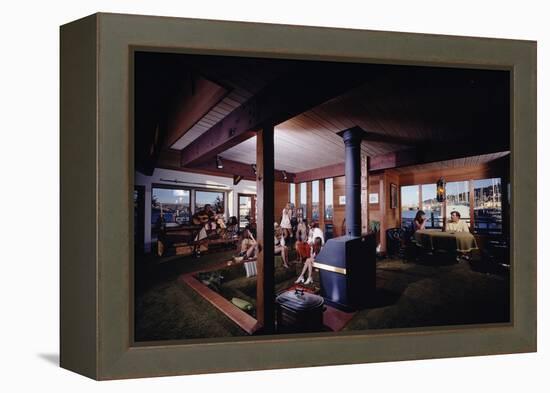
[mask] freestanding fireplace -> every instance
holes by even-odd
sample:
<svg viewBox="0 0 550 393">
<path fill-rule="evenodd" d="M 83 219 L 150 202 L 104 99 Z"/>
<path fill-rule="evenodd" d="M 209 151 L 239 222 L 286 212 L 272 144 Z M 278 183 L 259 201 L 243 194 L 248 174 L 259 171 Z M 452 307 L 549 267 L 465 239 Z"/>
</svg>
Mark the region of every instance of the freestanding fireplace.
<svg viewBox="0 0 550 393">
<path fill-rule="evenodd" d="M 361 236 L 361 187 L 360 146 L 364 131 L 357 127 L 340 132 L 345 144 L 345 151 L 346 227 L 346 235 L 337 238 L 329 239 L 315 260 L 314 266 L 320 270 L 321 294 L 327 303 L 341 309 L 348 311 L 363 307 L 369 303 L 374 296 L 376 285 L 376 243 L 374 234 Z"/>
</svg>

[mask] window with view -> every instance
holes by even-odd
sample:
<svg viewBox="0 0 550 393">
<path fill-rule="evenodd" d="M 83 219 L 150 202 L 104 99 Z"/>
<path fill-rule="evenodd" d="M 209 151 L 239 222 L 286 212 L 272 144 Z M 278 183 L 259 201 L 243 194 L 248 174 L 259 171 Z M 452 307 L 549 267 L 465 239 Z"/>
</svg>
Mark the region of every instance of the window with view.
<svg viewBox="0 0 550 393">
<path fill-rule="evenodd" d="M 450 220 L 451 213 L 455 211 L 459 212 L 461 220 L 462 220 L 470 224 L 470 202 L 469 181 L 459 181 L 457 182 L 450 182 L 446 184 L 446 215 L 448 220 Z"/>
<path fill-rule="evenodd" d="M 312 220 L 317 221 L 319 221 L 320 217 L 319 195 L 319 182 L 319 180 L 312 181 Z"/>
<path fill-rule="evenodd" d="M 302 211 L 302 216 L 304 219 L 307 218 L 307 185 L 304 181 L 304 183 L 300 183 L 300 207 Z"/>
<path fill-rule="evenodd" d="M 423 210 L 426 215 L 426 228 L 442 228 L 443 224 L 442 207 L 442 203 L 437 201 L 436 188 L 436 184 L 422 184 L 421 187 L 421 193 L 422 199 L 421 210 Z"/>
<path fill-rule="evenodd" d="M 492 178 L 490 179 L 474 180 L 473 184 L 474 194 L 474 230 L 479 233 L 493 233 L 497 234 L 502 233 L 502 201 L 501 178 Z"/>
<path fill-rule="evenodd" d="M 210 205 L 212 209 L 215 213 L 224 213 L 224 192 L 204 191 L 195 191 L 195 212 L 203 210 L 206 205 Z"/>
<path fill-rule="evenodd" d="M 416 214 L 419 209 L 419 185 L 415 185 L 411 186 L 401 186 L 401 208 L 402 226 L 410 226 Z"/>
<path fill-rule="evenodd" d="M 325 179 L 325 201 L 324 199 L 325 208 L 324 210 L 325 220 L 332 220 L 333 218 L 333 179 L 331 178 L 327 178 L 329 179 Z"/>
<path fill-rule="evenodd" d="M 177 189 L 157 187 L 152 187 L 152 194 L 151 219 L 151 230 L 154 241 L 162 224 L 167 224 L 180 225 L 189 222 L 191 217 L 190 200 L 190 191 L 185 189 Z"/>
<path fill-rule="evenodd" d="M 291 205 L 291 209 L 292 207 L 293 211 L 296 205 L 296 184 L 292 183 L 290 183 L 289 186 L 289 201 Z"/>
</svg>

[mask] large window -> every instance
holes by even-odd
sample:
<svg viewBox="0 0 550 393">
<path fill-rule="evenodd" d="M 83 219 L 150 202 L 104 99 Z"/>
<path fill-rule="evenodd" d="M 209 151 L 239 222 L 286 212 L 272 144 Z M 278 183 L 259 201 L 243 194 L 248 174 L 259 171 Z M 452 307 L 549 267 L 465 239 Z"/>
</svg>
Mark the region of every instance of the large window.
<svg viewBox="0 0 550 393">
<path fill-rule="evenodd" d="M 442 209 L 442 203 L 437 201 L 436 188 L 436 184 L 425 184 L 421 186 L 421 193 L 422 199 L 421 208 L 426 215 L 426 227 L 431 228 L 442 228 L 443 224 Z"/>
<path fill-rule="evenodd" d="M 419 208 L 419 185 L 414 185 L 412 186 L 405 186 L 401 187 L 401 208 L 402 226 L 410 226 Z"/>
<path fill-rule="evenodd" d="M 293 211 L 296 205 L 296 184 L 292 183 L 290 183 L 289 186 L 289 201 L 291 205 L 291 209 L 292 207 Z"/>
<path fill-rule="evenodd" d="M 462 220 L 473 226 L 474 233 L 502 234 L 502 187 L 500 178 L 491 178 L 478 180 L 450 182 L 446 183 L 446 214 L 448 222 L 452 211 L 459 211 Z M 422 209 L 426 215 L 428 228 L 441 228 L 443 224 L 443 203 L 436 202 L 436 184 L 425 184 L 419 185 L 401 186 L 402 226 L 409 226 L 414 218 L 418 209 Z M 473 201 L 473 217 L 471 217 L 471 201 Z M 473 196 L 469 194 L 471 186 L 473 190 Z"/>
<path fill-rule="evenodd" d="M 325 198 L 324 205 L 325 209 L 324 210 L 325 220 L 332 220 L 333 218 L 333 179 L 331 178 L 327 178 L 329 179 L 325 179 L 325 192 L 324 194 Z"/>
<path fill-rule="evenodd" d="M 254 203 L 252 195 L 245 195 L 239 194 L 238 198 L 239 202 L 239 228 L 244 229 L 248 225 L 255 219 L 253 209 L 253 203 Z"/>
<path fill-rule="evenodd" d="M 446 200 L 447 206 L 446 211 L 447 219 L 450 220 L 451 212 L 456 211 L 460 213 L 461 220 L 463 220 L 469 224 L 470 222 L 470 204 L 469 181 L 459 181 L 457 182 L 450 182 L 446 184 Z"/>
<path fill-rule="evenodd" d="M 195 212 L 202 210 L 206 205 L 210 205 L 215 213 L 224 213 L 224 192 L 204 191 L 195 191 Z"/>
<path fill-rule="evenodd" d="M 165 188 L 157 187 L 152 187 L 152 194 L 151 219 L 151 228 L 152 240 L 155 241 L 158 233 L 162 225 L 173 226 L 184 224 L 189 222 L 191 217 L 190 198 L 190 191 L 186 189 Z"/>
<path fill-rule="evenodd" d="M 307 217 L 307 183 L 303 182 L 304 183 L 300 183 L 300 207 L 302 211 L 302 216 L 305 220 Z"/>
<path fill-rule="evenodd" d="M 474 193 L 474 228 L 476 232 L 497 233 L 502 233 L 502 203 L 501 178 L 490 178 L 492 179 L 475 180 L 473 185 Z"/>
<path fill-rule="evenodd" d="M 315 221 L 319 221 L 320 217 L 319 193 L 319 180 L 314 180 L 316 181 L 312 181 L 312 220 Z"/>
</svg>

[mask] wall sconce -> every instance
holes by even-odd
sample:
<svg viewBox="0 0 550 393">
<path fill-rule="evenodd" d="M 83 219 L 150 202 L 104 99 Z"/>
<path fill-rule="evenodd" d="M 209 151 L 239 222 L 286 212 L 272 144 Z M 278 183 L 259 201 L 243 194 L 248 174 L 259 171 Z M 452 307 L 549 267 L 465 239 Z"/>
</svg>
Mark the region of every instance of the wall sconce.
<svg viewBox="0 0 550 393">
<path fill-rule="evenodd" d="M 220 156 L 216 156 L 216 165 L 217 169 L 223 169 L 223 164 L 222 160 Z"/>
<path fill-rule="evenodd" d="M 440 203 L 445 201 L 445 187 L 446 183 L 444 179 L 445 178 L 441 178 L 437 181 L 436 186 L 436 197 L 438 202 L 440 202 Z"/>
<path fill-rule="evenodd" d="M 257 168 L 256 164 L 253 164 L 251 165 L 255 175 L 257 175 Z"/>
<path fill-rule="evenodd" d="M 283 170 L 282 172 L 283 180 L 285 180 L 285 182 L 288 178 L 286 171 Z"/>
</svg>

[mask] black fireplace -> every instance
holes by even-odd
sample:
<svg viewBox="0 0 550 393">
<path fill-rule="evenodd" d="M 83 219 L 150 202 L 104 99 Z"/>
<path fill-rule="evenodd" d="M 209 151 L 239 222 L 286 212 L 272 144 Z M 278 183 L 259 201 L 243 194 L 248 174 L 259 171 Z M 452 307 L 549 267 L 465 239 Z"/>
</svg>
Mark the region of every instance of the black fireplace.
<svg viewBox="0 0 550 393">
<path fill-rule="evenodd" d="M 373 233 L 362 237 L 361 232 L 361 164 L 360 149 L 364 131 L 357 127 L 340 132 L 344 141 L 346 153 L 345 160 L 346 204 L 346 235 L 328 240 L 315 260 L 314 266 L 320 270 L 321 294 L 328 304 L 344 310 L 353 310 L 366 306 L 374 296 L 376 285 L 376 241 Z"/>
</svg>

